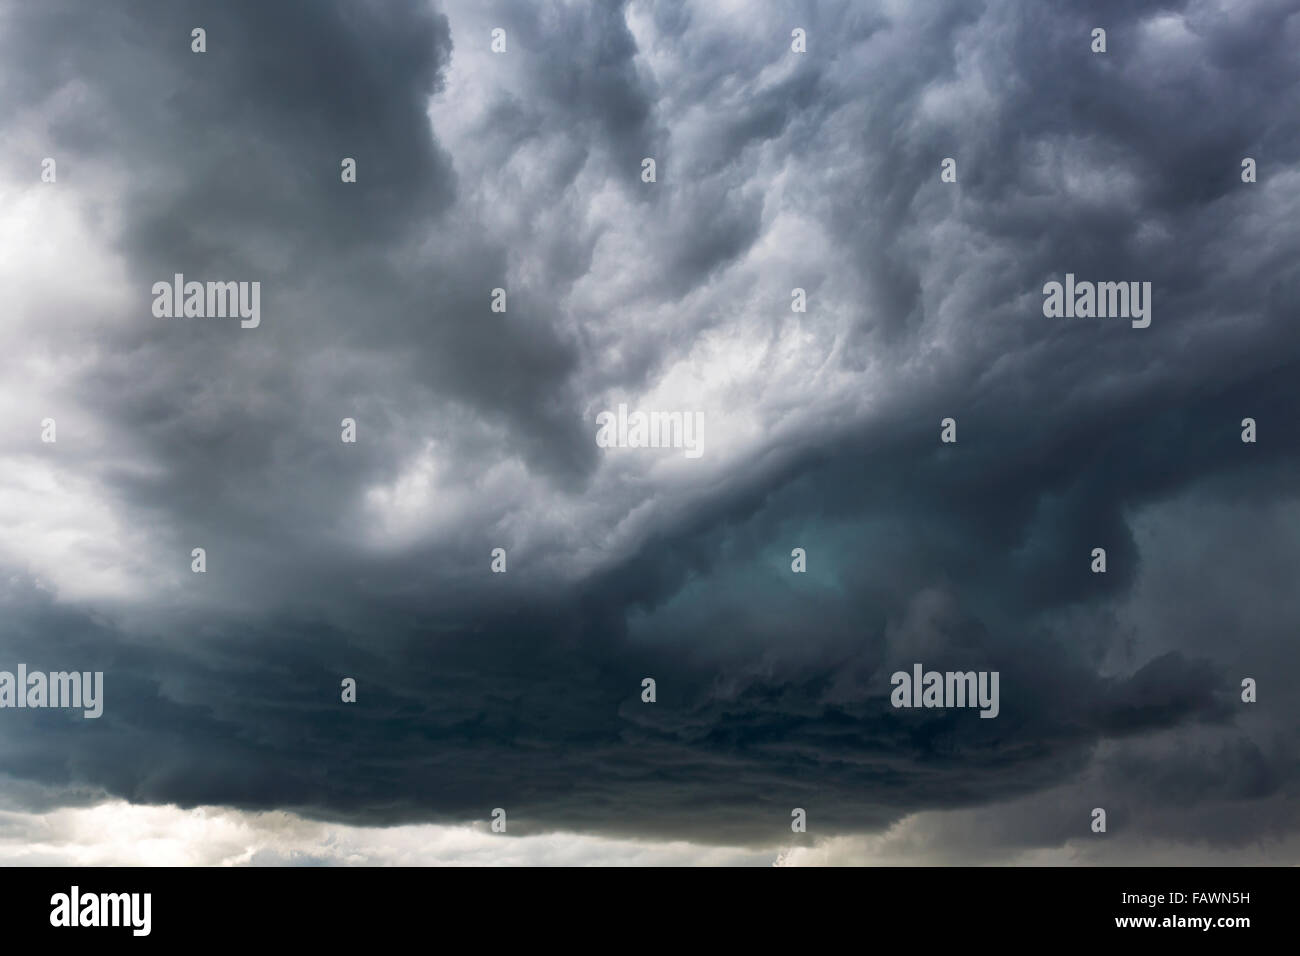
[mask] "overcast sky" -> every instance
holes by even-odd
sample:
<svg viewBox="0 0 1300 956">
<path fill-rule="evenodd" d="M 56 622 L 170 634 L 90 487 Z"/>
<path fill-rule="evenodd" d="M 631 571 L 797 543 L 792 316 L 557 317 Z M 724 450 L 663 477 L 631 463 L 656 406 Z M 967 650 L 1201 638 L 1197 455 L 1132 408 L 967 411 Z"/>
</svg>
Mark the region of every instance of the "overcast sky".
<svg viewBox="0 0 1300 956">
<path fill-rule="evenodd" d="M 104 1 L 0 2 L 0 669 L 104 671 L 104 712 L 0 709 L 0 862 L 263 863 L 1300 863 L 1300 587 L 1300 127 L 1300 13 L 1292 0 L 1091 0 L 1087 3 L 736 0 Z M 1000 672 L 1000 713 L 892 708 L 890 674 L 914 665 Z M 155 317 L 151 287 L 179 272 L 192 281 L 260 281 L 261 320 Z M 1043 284 L 1065 278 L 1152 283 L 1151 320 L 1044 317 Z M 702 414 L 703 450 L 598 447 L 596 416 L 618 407 Z M 807 810 L 808 833 L 791 833 L 791 809 Z M 506 835 L 487 828 L 496 807 L 508 811 Z"/>
</svg>

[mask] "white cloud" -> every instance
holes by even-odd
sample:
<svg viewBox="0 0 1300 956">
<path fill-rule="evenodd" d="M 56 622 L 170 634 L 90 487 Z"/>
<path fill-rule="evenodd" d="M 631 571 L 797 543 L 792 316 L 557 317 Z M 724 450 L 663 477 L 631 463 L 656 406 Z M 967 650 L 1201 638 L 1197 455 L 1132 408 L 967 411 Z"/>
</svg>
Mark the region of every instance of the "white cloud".
<svg viewBox="0 0 1300 956">
<path fill-rule="evenodd" d="M 312 821 L 288 812 L 253 813 L 210 807 L 183 810 L 173 806 L 139 806 L 113 800 L 91 807 L 69 807 L 42 813 L 16 811 L 0 812 L 0 865 L 135 866 L 224 866 L 257 864 L 370 865 L 374 866 L 545 865 L 583 866 L 588 865 L 768 865 L 776 858 L 774 852 L 722 847 L 705 847 L 681 841 L 662 843 L 600 838 L 564 832 L 522 837 L 492 833 L 483 827 L 424 825 L 367 828 Z"/>
</svg>

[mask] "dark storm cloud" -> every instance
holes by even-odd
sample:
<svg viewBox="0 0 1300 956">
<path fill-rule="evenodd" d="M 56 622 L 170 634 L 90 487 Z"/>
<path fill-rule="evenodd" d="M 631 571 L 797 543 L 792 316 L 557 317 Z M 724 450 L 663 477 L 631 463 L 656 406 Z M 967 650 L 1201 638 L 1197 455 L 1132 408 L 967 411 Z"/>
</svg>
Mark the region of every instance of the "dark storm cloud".
<svg viewBox="0 0 1300 956">
<path fill-rule="evenodd" d="M 279 620 L 210 641 L 179 634 L 171 647 L 125 647 L 122 638 L 49 607 L 29 608 L 29 626 L 7 642 L 11 653 L 37 667 L 70 657 L 107 673 L 106 715 L 88 726 L 59 712 L 32 712 L 29 733 L 6 741 L 7 772 L 63 788 L 89 780 L 118 796 L 137 802 L 216 803 L 251 809 L 273 806 L 364 823 L 477 819 L 492 806 L 507 806 L 519 832 L 557 826 L 597 831 L 769 842 L 791 806 L 812 802 L 822 824 L 848 830 L 882 826 L 910 808 L 960 805 L 1046 785 L 1081 763 L 1102 733 L 1131 733 L 1193 719 L 1223 719 L 1212 676 L 1171 656 L 1110 687 L 1085 671 L 1028 646 L 1002 663 L 1004 711 L 994 733 L 969 713 L 899 714 L 887 706 L 887 679 L 875 649 L 837 654 L 832 661 L 784 662 L 776 673 L 736 666 L 715 673 L 681 656 L 681 648 L 627 650 L 607 636 L 615 623 L 590 602 L 584 612 L 531 609 L 529 614 L 486 614 L 456 637 L 417 633 L 400 640 L 380 625 L 370 647 L 323 625 Z M 989 659 L 978 637 L 945 634 L 930 650 L 955 667 Z M 653 709 L 636 700 L 640 673 L 656 673 L 664 691 Z M 878 678 L 837 694 L 826 664 Z M 356 709 L 336 704 L 338 673 L 356 676 L 361 691 Z M 66 635 L 56 656 L 46 646 L 51 633 Z"/>
<path fill-rule="evenodd" d="M 546 121 L 576 124 L 580 139 L 604 145 L 614 166 L 630 171 L 636 168 L 653 133 L 654 94 L 652 77 L 640 75 L 634 58 L 638 49 L 625 24 L 626 0 L 601 4 L 496 4 L 491 10 L 509 24 L 517 45 L 529 54 L 530 74 L 537 84 L 530 91 L 530 107 L 540 110 Z"/>
<path fill-rule="evenodd" d="M 539 465 L 569 472 L 592 453 L 577 437 L 562 395 L 574 357 L 549 329 L 546 306 L 528 324 L 486 323 L 490 290 L 503 282 L 505 251 L 449 215 L 457 178 L 425 115 L 427 97 L 438 90 L 452 45 L 445 18 L 412 1 L 370 9 L 349 4 L 100 5 L 67 15 L 56 6 L 19 10 L 13 36 L 30 38 L 29 49 L 64 48 L 84 37 L 111 37 L 76 59 L 41 63 L 22 91 L 35 101 L 75 78 L 92 88 L 82 110 L 51 131 L 50 152 L 74 149 L 87 163 L 130 171 L 121 246 L 129 257 L 144 316 L 152 299 L 144 290 L 177 272 L 198 280 L 244 277 L 263 281 L 266 311 L 278 315 L 267 336 L 284 354 L 327 347 L 375 355 L 398 371 L 386 400 L 407 408 L 449 400 L 465 402 L 510 428 Z M 237 486 L 253 480 L 270 451 L 230 454 L 220 435 L 206 434 L 176 405 L 197 381 L 239 381 L 249 400 L 224 402 L 228 431 L 292 441 L 311 427 L 303 419 L 317 410 L 303 402 L 328 389 L 337 403 L 363 400 L 374 384 L 328 366 L 317 382 L 291 363 L 261 368 L 239 348 L 228 354 L 212 342 L 221 330 L 200 323 L 178 333 L 115 319 L 126 341 L 116 347 L 144 351 L 152 375 L 141 381 L 138 361 L 104 365 L 89 387 L 118 405 L 114 418 L 157 437 L 156 452 L 170 462 L 190 463 L 171 473 L 169 495 L 184 487 L 205 491 L 215 471 Z M 412 248 L 432 234 L 455 236 L 421 263 Z M 355 157 L 360 173 L 355 189 L 340 188 L 340 160 Z M 208 31 L 209 53 L 191 53 L 189 31 L 200 23 Z M 78 130 L 100 128 L 90 144 Z M 147 487 L 140 496 L 154 500 L 160 491 Z"/>
<path fill-rule="evenodd" d="M 806 807 L 818 833 L 875 830 L 918 810 L 1012 806 L 1085 780 L 1084 810 L 1039 807 L 1009 844 L 1054 846 L 1085 830 L 1091 799 L 1117 806 L 1117 831 L 1131 833 L 1174 804 L 1161 836 L 1249 842 L 1259 831 L 1223 813 L 1297 791 L 1293 741 L 1300 710 L 1276 690 L 1243 711 L 1240 676 L 1294 673 L 1297 606 L 1253 581 L 1234 549 L 1263 548 L 1271 565 L 1300 568 L 1295 536 L 1224 532 L 1216 523 L 1256 520 L 1294 531 L 1300 230 L 1275 185 L 1298 175 L 1296 17 L 1271 4 L 1235 12 L 1161 4 L 1093 4 L 1086 10 L 953 3 L 910 16 L 841 4 L 787 5 L 732 26 L 696 4 L 497 4 L 475 9 L 472 35 L 416 4 L 22 7 L 6 33 L 6 97 L 29 104 L 80 78 L 94 94 L 48 134 L 70 168 L 128 166 L 115 241 L 141 298 L 139 315 L 111 315 L 81 384 L 153 470 L 133 475 L 82 462 L 182 556 L 198 540 L 214 555 L 201 612 L 175 593 L 107 614 L 54 602 L 23 577 L 8 585 L 4 651 L 34 668 L 104 669 L 108 698 L 99 722 L 52 713 L 5 714 L 5 770 L 56 789 L 98 787 L 133 801 L 285 809 L 365 823 L 480 820 L 506 806 L 514 833 L 550 828 L 758 843 L 789 841 L 789 809 Z M 613 527 L 674 490 L 607 477 L 582 414 L 609 387 L 651 383 L 708 333 L 737 321 L 759 342 L 790 321 L 786 261 L 764 259 L 779 183 L 826 232 L 825 292 L 808 327 L 842 346 L 828 361 L 872 392 L 868 410 L 826 415 L 733 461 L 657 526 L 576 579 L 536 569 L 608 547 Z M 144 290 L 178 270 L 197 278 L 263 278 L 272 318 L 255 332 L 150 322 Z M 356 545 L 373 527 L 348 509 L 368 488 L 420 486 L 419 447 L 434 439 L 443 489 L 469 489 L 437 523 L 388 548 Z M 475 74 L 480 122 L 449 147 L 424 112 L 459 52 L 488 43 L 479 21 L 509 28 L 513 94 Z M 1042 318 L 1040 288 L 1069 270 L 1086 279 L 1150 279 L 1156 287 L 1153 325 Z M 889 675 L 918 661 L 932 669 L 1001 671 L 1001 715 L 890 708 Z M 574 321 L 561 300 L 579 284 L 612 284 L 648 318 L 627 329 Z M 601 245 L 625 234 L 581 218 L 602 188 L 631 199 L 640 251 L 601 273 Z M 737 316 L 732 274 L 781 272 L 771 309 Z M 679 72 L 654 73 L 628 24 L 643 15 L 674 48 Z M 766 411 L 811 401 L 742 379 L 727 400 Z M 497 508 L 487 473 L 514 455 L 533 484 Z M 1140 540 L 1136 517 L 1191 494 L 1199 510 Z M 487 312 L 488 292 L 529 256 L 542 270 L 517 269 L 507 316 Z M 340 455 L 335 422 L 355 411 L 367 438 Z M 791 25 L 808 26 L 811 52 L 785 75 Z M 1191 626 L 1172 626 L 1148 588 L 1172 589 Z M 1159 568 L 1198 547 L 1209 551 L 1181 576 L 1162 579 Z M 487 550 L 509 541 L 511 573 L 487 575 Z M 643 155 L 662 159 L 656 191 L 637 190 Z M 338 187 L 338 160 L 359 158 L 358 188 Z M 189 53 L 188 29 L 205 24 L 211 53 Z M 1090 28 L 1109 30 L 1106 58 L 1086 52 Z M 1239 183 L 1243 155 L 1260 159 L 1261 183 Z M 1260 607 L 1250 626 L 1232 626 L 1245 593 Z M 358 679 L 358 704 L 338 703 L 340 677 Z M 937 443 L 943 417 L 958 418 L 958 445 Z M 959 184 L 938 182 L 942 157 L 958 158 Z M 1257 417 L 1262 441 L 1242 445 L 1239 421 Z M 1295 816 L 1271 812 L 1258 825 L 1293 832 Z M 809 574 L 789 574 L 794 546 L 809 549 Z M 512 236 L 478 220 L 515 212 Z M 1095 546 L 1108 549 L 1108 574 L 1088 571 Z M 658 703 L 640 703 L 642 677 L 659 681 Z"/>
</svg>

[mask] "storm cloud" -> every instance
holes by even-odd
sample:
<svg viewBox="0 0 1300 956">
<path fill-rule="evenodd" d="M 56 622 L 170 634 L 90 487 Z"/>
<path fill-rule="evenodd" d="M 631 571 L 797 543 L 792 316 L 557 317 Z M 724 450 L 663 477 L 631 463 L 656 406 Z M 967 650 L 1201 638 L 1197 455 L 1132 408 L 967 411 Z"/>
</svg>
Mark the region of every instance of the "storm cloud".
<svg viewBox="0 0 1300 956">
<path fill-rule="evenodd" d="M 1297 862 L 1297 629 L 1300 300 L 1300 14 L 1283 2 L 898 3 L 801 2 L 50 2 L 0 5 L 0 272 L 8 307 L 1 327 L 0 668 L 104 671 L 104 717 L 0 710 L 5 800 L 36 814 L 102 801 L 289 813 L 354 826 L 479 823 L 505 807 L 511 833 L 667 840 L 808 854 L 1001 861 L 1087 843 L 1082 861 L 1191 860 L 1210 850 Z M 912 667 L 1001 672 L 1001 714 L 890 707 L 890 673 Z M 262 283 L 262 323 L 153 316 L 150 287 L 174 276 Z M 596 415 L 619 405 L 703 413 L 705 453 L 597 446 Z M 1042 288 L 1065 277 L 1153 283 L 1152 322 L 1044 317 Z M 1088 830 L 1092 807 L 1109 810 L 1104 847 Z M 789 831 L 793 807 L 808 810 L 808 834 Z M 1241 702 L 1244 677 L 1259 680 L 1258 703 Z M 339 441 L 341 419 L 356 419 L 357 443 Z M 339 700 L 343 677 L 357 680 L 357 703 Z M 492 549 L 507 551 L 508 573 L 490 571 Z M 207 53 L 191 52 L 192 28 L 206 29 Z M 807 573 L 791 573 L 792 549 L 806 549 Z"/>
</svg>

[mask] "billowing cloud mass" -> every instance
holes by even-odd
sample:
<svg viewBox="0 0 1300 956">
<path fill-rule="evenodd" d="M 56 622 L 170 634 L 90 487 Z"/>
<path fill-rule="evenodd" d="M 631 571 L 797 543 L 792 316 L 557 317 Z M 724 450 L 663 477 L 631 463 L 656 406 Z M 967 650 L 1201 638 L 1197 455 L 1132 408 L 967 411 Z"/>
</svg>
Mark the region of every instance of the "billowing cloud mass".
<svg viewBox="0 0 1300 956">
<path fill-rule="evenodd" d="M 1281 0 L 1086 3 L 705 0 L 360 2 L 0 1 L 0 400 L 0 669 L 104 671 L 104 712 L 0 709 L 0 854 L 11 861 L 145 861 L 121 842 L 96 845 L 85 819 L 167 832 L 181 862 L 1300 862 L 1300 702 L 1292 693 L 1300 663 L 1300 385 L 1300 11 Z M 891 673 L 933 668 L 1000 672 L 1000 713 L 891 707 Z M 1151 320 L 1044 317 L 1043 285 L 1070 273 L 1082 280 L 1151 282 Z M 156 317 L 153 283 L 260 281 L 261 320 Z M 619 408 L 700 413 L 702 450 L 600 447 L 597 416 Z M 413 858 L 390 835 L 406 832 L 437 844 Z M 508 811 L 506 836 L 486 830 L 494 807 Z M 807 810 L 808 833 L 791 833 L 791 809 Z M 1107 809 L 1107 833 L 1090 832 L 1092 808 Z"/>
</svg>

